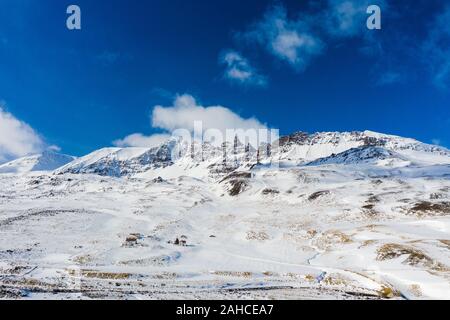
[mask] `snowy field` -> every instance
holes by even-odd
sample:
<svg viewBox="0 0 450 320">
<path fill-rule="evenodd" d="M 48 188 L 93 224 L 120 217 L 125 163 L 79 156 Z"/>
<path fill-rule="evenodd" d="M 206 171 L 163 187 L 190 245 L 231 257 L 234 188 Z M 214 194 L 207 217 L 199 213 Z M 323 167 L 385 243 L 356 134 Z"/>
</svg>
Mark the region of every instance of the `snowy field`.
<svg viewBox="0 0 450 320">
<path fill-rule="evenodd" d="M 193 166 L 186 158 L 171 166 L 118 177 L 86 173 L 78 174 L 61 171 L 40 171 L 0 174 L 0 298 L 7 299 L 181 299 L 185 298 L 214 299 L 450 299 L 450 158 L 441 156 L 418 164 L 407 151 L 393 160 L 391 153 L 373 161 L 336 161 L 336 155 L 309 165 L 282 161 L 279 168 L 266 165 L 242 166 L 237 170 L 213 176 L 205 168 L 215 161 Z M 185 246 L 175 243 L 176 239 L 186 241 Z"/>
</svg>

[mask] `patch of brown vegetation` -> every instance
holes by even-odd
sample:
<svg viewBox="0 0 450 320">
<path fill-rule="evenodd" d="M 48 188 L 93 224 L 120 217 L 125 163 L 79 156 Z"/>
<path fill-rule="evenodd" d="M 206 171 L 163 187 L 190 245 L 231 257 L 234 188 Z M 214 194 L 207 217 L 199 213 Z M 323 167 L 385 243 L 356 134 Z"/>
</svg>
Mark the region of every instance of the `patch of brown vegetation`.
<svg viewBox="0 0 450 320">
<path fill-rule="evenodd" d="M 262 231 L 257 232 L 253 231 L 248 231 L 246 237 L 247 240 L 255 240 L 262 241 L 269 240 L 270 238 L 268 234 L 266 232 Z"/>
<path fill-rule="evenodd" d="M 409 286 L 409 289 L 414 296 L 417 297 L 422 297 L 423 294 L 421 288 L 418 284 L 413 284 Z"/>
<path fill-rule="evenodd" d="M 450 249 L 450 240 L 444 240 L 440 239 L 439 241 L 443 244 L 447 246 L 448 249 Z"/>
<path fill-rule="evenodd" d="M 279 274 L 275 272 L 269 271 L 264 271 L 262 274 L 267 277 L 272 277 L 279 276 Z"/>
<path fill-rule="evenodd" d="M 450 202 L 434 202 L 436 203 L 426 201 L 422 201 L 415 204 L 414 204 L 412 208 L 410 208 L 409 212 L 420 216 L 427 215 L 443 215 L 450 214 Z"/>
<path fill-rule="evenodd" d="M 325 278 L 321 283 L 322 283 L 329 286 L 343 286 L 348 285 L 348 281 L 338 275 L 333 275 Z"/>
<path fill-rule="evenodd" d="M 421 265 L 437 271 L 446 271 L 450 270 L 448 267 L 437 261 L 433 259 L 420 250 L 416 248 L 409 246 L 398 244 L 389 243 L 382 246 L 377 250 L 377 260 L 381 261 L 394 259 L 404 255 L 408 257 L 402 262 L 409 265 L 416 266 Z"/>
<path fill-rule="evenodd" d="M 385 299 L 391 299 L 397 296 L 399 296 L 399 293 L 391 288 L 391 287 L 386 286 L 382 286 L 382 287 L 378 292 L 379 296 Z"/>
<path fill-rule="evenodd" d="M 353 242 L 350 236 L 349 236 L 344 233 L 339 231 L 331 230 L 326 233 L 326 235 L 330 236 L 335 239 L 339 241 L 341 243 L 351 243 Z"/>
<path fill-rule="evenodd" d="M 373 245 L 374 244 L 378 242 L 375 240 L 366 240 L 358 247 L 361 248 Z"/>
<path fill-rule="evenodd" d="M 87 264 L 91 262 L 92 262 L 93 258 L 91 255 L 87 254 L 88 255 L 80 255 L 73 258 L 72 261 L 76 263 L 76 264 L 83 265 Z"/>
<path fill-rule="evenodd" d="M 353 241 L 351 237 L 344 233 L 340 231 L 336 230 L 328 230 L 313 240 L 315 244 L 316 245 L 320 248 L 323 249 L 327 249 L 335 245 L 342 244 L 348 244 L 353 243 Z"/>
<path fill-rule="evenodd" d="M 213 274 L 215 275 L 232 277 L 236 277 L 251 278 L 253 274 L 252 272 L 242 271 L 214 271 Z"/>
<path fill-rule="evenodd" d="M 122 273 L 104 272 L 96 270 L 90 270 L 84 269 L 79 271 L 75 270 L 71 269 L 69 270 L 68 271 L 69 275 L 75 276 L 79 272 L 79 274 L 83 277 L 89 278 L 104 279 L 111 279 L 116 280 L 127 279 L 131 277 L 131 273 Z"/>
<path fill-rule="evenodd" d="M 309 282 L 315 282 L 316 280 L 316 279 L 313 275 L 309 274 L 308 274 L 304 276 L 305 280 Z"/>
<path fill-rule="evenodd" d="M 318 231 L 314 229 L 311 229 L 307 231 L 307 234 L 310 239 L 314 238 L 318 233 Z"/>
</svg>

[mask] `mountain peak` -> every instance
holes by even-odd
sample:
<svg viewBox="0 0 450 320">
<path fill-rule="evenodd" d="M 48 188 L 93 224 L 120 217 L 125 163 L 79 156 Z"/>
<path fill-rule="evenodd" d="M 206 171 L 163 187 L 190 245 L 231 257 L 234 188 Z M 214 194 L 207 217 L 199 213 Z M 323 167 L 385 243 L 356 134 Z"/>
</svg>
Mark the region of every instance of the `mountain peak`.
<svg viewBox="0 0 450 320">
<path fill-rule="evenodd" d="M 233 143 L 229 142 L 221 146 L 217 146 L 204 142 L 197 142 L 192 143 L 177 139 L 171 139 L 157 147 L 149 148 L 104 148 L 77 159 L 58 169 L 57 173 L 92 174 L 120 177 L 156 171 L 169 168 L 172 176 L 176 172 L 185 174 L 189 173 L 200 176 L 221 174 L 237 168 L 250 167 L 256 163 L 272 163 L 279 161 L 287 165 L 298 165 L 334 163 L 339 164 L 362 163 L 374 163 L 388 158 L 396 159 L 403 165 L 410 163 L 423 163 L 434 164 L 450 162 L 450 151 L 439 147 L 425 144 L 413 139 L 383 134 L 371 131 L 354 131 L 352 132 L 319 132 L 311 134 L 304 132 L 296 132 L 290 135 L 284 136 L 279 139 L 279 148 L 268 145 L 261 145 L 258 151 L 254 148 L 248 148 L 241 143 Z"/>
<path fill-rule="evenodd" d="M 394 161 L 401 161 L 405 164 L 411 164 L 411 162 L 406 161 L 406 159 L 399 154 L 393 151 L 377 146 L 360 146 L 362 147 L 353 148 L 338 154 L 333 154 L 327 157 L 318 159 L 307 164 L 310 166 L 324 165 L 335 164 L 364 164 L 362 163 L 371 164 L 378 164 L 386 160 L 391 160 L 391 164 Z"/>
<path fill-rule="evenodd" d="M 4 164 L 0 165 L 0 173 L 25 173 L 39 171 L 52 171 L 67 164 L 75 159 L 75 157 L 63 154 L 58 153 L 50 150 L 47 150 L 42 153 L 23 157 L 9 162 Z"/>
</svg>

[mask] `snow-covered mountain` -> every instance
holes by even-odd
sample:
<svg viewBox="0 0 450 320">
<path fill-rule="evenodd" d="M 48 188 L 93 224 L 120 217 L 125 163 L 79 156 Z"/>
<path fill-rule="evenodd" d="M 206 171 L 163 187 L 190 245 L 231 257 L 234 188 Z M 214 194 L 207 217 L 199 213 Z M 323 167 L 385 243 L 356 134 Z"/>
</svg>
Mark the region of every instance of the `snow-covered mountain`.
<svg viewBox="0 0 450 320">
<path fill-rule="evenodd" d="M 294 299 L 326 298 L 333 299 L 450 299 L 450 152 L 443 148 L 422 143 L 415 140 L 365 131 L 341 133 L 296 133 L 279 139 L 279 147 L 264 145 L 258 151 L 240 144 L 227 143 L 223 146 L 195 143 L 191 145 L 171 139 L 157 148 L 106 148 L 77 159 L 53 171 L 0 175 L 0 298 L 92 298 L 167 299 L 185 297 L 197 299 L 233 298 Z M 46 163 L 37 168 L 46 169 L 56 167 L 32 157 L 16 161 L 14 166 L 28 172 L 39 163 Z"/>
<path fill-rule="evenodd" d="M 71 156 L 57 153 L 50 151 L 46 151 L 41 154 L 33 155 L 20 158 L 4 164 L 0 165 L 0 173 L 26 173 L 36 171 L 52 171 L 74 160 L 75 158 Z"/>
<path fill-rule="evenodd" d="M 444 148 L 419 142 L 413 139 L 367 131 L 360 132 L 356 131 L 354 132 L 328 132 L 309 134 L 300 132 L 284 137 L 280 138 L 281 154 L 282 159 L 296 160 L 300 162 L 309 162 L 341 153 L 351 149 L 366 146 L 375 146 L 389 150 L 425 162 L 429 161 L 434 162 L 438 162 L 442 161 L 447 164 L 450 151 Z"/>
<path fill-rule="evenodd" d="M 385 165 L 398 165 L 402 164 L 403 166 L 410 165 L 412 161 L 408 161 L 407 158 L 394 151 L 378 146 L 361 146 L 363 147 L 353 148 L 338 154 L 333 154 L 330 156 L 312 161 L 308 165 L 342 164 L 360 165 L 362 164 Z"/>
<path fill-rule="evenodd" d="M 107 176 L 112 176 L 119 177 L 144 172 L 153 169 L 169 166 L 173 164 L 171 157 L 171 149 L 176 142 L 172 141 L 155 148 L 109 148 L 101 149 L 83 157 L 79 158 L 63 167 L 58 170 L 59 173 L 75 173 L 73 174 L 89 173 Z"/>
<path fill-rule="evenodd" d="M 363 132 L 327 132 L 311 134 L 300 132 L 280 138 L 276 148 L 276 143 L 269 149 L 265 146 L 260 147 L 258 160 L 256 150 L 252 148 L 247 149 L 239 140 L 236 148 L 233 143 L 228 143 L 224 146 L 214 146 L 209 144 L 197 142 L 191 145 L 172 139 L 155 148 L 108 148 L 99 150 L 78 159 L 59 169 L 58 173 L 88 173 L 114 177 L 129 176 L 147 172 L 151 175 L 156 170 L 172 174 L 176 171 L 179 174 L 207 175 L 222 174 L 241 168 L 250 167 L 258 161 L 262 163 L 273 163 L 278 162 L 283 165 L 290 165 L 336 163 L 346 164 L 380 159 L 379 164 L 394 165 L 398 164 L 405 165 L 413 163 L 442 164 L 450 162 L 450 151 L 441 147 L 425 144 L 415 140 L 401 137 L 381 134 L 369 131 Z M 223 164 L 226 157 L 226 165 Z M 391 157 L 392 161 L 387 160 Z M 169 170 L 160 170 L 165 168 Z"/>
</svg>

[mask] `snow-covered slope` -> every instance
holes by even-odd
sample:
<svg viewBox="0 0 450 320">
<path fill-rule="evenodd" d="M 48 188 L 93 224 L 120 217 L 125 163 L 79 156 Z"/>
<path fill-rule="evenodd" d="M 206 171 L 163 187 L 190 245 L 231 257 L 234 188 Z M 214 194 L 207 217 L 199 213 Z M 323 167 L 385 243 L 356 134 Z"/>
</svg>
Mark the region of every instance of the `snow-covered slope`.
<svg viewBox="0 0 450 320">
<path fill-rule="evenodd" d="M 366 132 L 342 133 L 296 134 L 281 138 L 280 149 L 268 154 L 261 147 L 259 164 L 253 149 L 248 153 L 242 145 L 220 147 L 194 144 L 194 152 L 180 155 L 174 142 L 163 144 L 161 148 L 107 148 L 75 160 L 54 172 L 14 175 L 0 175 L 0 292 L 0 298 L 109 298 L 168 299 L 188 297 L 202 299 L 229 298 L 300 299 L 304 298 L 363 299 L 371 298 L 450 299 L 450 155 L 448 150 L 409 139 Z M 176 245 L 176 238 L 187 240 L 187 246 Z M 225 152 L 228 163 L 223 163 Z"/>
<path fill-rule="evenodd" d="M 46 151 L 41 154 L 23 157 L 4 164 L 0 165 L 0 173 L 24 173 L 36 171 L 52 171 L 67 164 L 75 159 L 74 157 L 70 156 L 49 151 Z"/>
<path fill-rule="evenodd" d="M 107 148 L 96 151 L 86 156 L 80 158 L 59 169 L 58 173 L 89 173 L 107 176 L 114 176 L 119 177 L 143 172 L 151 169 L 168 166 L 172 164 L 171 157 L 171 148 L 173 148 L 174 142 L 169 142 L 157 148 Z"/>
<path fill-rule="evenodd" d="M 426 164 L 449 164 L 450 150 L 442 147 L 423 143 L 413 139 L 396 136 L 377 133 L 370 131 L 365 131 L 364 134 L 368 137 L 376 140 L 378 144 L 389 150 L 396 151 L 396 152 L 409 158 L 414 161 Z"/>
<path fill-rule="evenodd" d="M 372 146 L 361 146 L 363 147 L 353 148 L 338 154 L 333 154 L 328 157 L 318 159 L 311 162 L 307 165 L 343 164 L 352 165 L 370 164 L 384 166 L 406 166 L 412 163 L 396 152 L 390 150 L 382 147 Z"/>
<path fill-rule="evenodd" d="M 151 149 L 141 148 L 109 148 L 98 150 L 59 169 L 58 173 L 90 173 L 118 177 L 138 174 L 146 176 L 153 176 L 156 171 L 170 175 L 174 173 L 198 176 L 208 176 L 221 175 L 237 168 L 243 168 L 253 165 L 257 160 L 256 150 L 250 147 L 248 151 L 239 141 L 235 149 L 234 144 L 228 143 L 224 146 L 214 146 L 210 144 L 197 142 L 192 145 L 173 139 L 157 147 Z M 333 163 L 340 162 L 344 164 L 349 162 L 368 161 L 378 159 L 380 165 L 407 165 L 411 163 L 434 164 L 450 164 L 450 152 L 444 148 L 425 144 L 411 139 L 365 131 L 366 132 L 329 132 L 310 134 L 300 132 L 280 138 L 278 149 L 275 145 L 268 149 L 266 145 L 259 148 L 259 160 L 263 163 L 274 163 L 278 162 L 283 165 L 296 165 L 310 163 Z M 390 162 L 389 157 L 397 159 Z"/>
<path fill-rule="evenodd" d="M 413 139 L 405 138 L 397 136 L 383 134 L 370 131 L 362 132 L 326 132 L 311 134 L 311 135 L 300 132 L 280 139 L 281 159 L 287 159 L 301 162 L 310 162 L 322 158 L 328 157 L 334 154 L 338 154 L 351 149 L 366 146 L 375 146 L 399 153 L 415 160 L 430 163 L 449 163 L 450 151 L 444 148 L 432 145 L 425 144 Z"/>
</svg>

